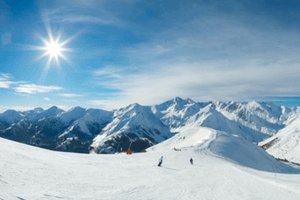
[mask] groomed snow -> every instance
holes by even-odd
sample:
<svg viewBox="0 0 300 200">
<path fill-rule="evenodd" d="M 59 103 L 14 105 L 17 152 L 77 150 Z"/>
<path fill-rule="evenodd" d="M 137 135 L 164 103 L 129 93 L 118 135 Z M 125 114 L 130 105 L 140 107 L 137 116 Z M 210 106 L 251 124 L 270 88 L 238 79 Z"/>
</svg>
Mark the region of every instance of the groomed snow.
<svg viewBox="0 0 300 200">
<path fill-rule="evenodd" d="M 64 153 L 50 151 L 29 146 L 0 138 L 0 199 L 28 199 L 124 199 L 198 199 L 222 200 L 261 199 L 283 199 L 296 200 L 300 199 L 300 176 L 299 171 L 280 164 L 281 169 L 267 170 L 257 170 L 246 165 L 242 165 L 234 158 L 229 158 L 218 150 L 232 151 L 221 146 L 215 147 L 224 141 L 231 142 L 234 136 L 224 139 L 224 133 L 214 131 L 210 129 L 198 129 L 190 127 L 170 139 L 150 149 L 145 153 L 139 153 L 128 156 L 124 154 L 105 155 Z M 160 155 L 164 155 L 164 161 L 161 168 L 156 166 Z M 189 160 L 192 156 L 195 165 L 190 165 Z M 247 148 L 252 148 L 251 144 L 247 143 Z M 181 149 L 175 152 L 174 147 Z M 279 174 L 275 171 L 285 171 Z M 245 148 L 239 148 L 243 152 Z M 242 159 L 247 160 L 247 156 Z"/>
</svg>

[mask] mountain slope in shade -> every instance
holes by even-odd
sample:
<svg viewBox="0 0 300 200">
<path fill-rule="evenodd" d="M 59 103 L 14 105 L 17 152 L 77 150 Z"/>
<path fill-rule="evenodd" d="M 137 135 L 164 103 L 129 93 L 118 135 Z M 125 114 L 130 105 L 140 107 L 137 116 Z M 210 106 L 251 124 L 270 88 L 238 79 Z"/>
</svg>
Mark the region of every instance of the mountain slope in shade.
<svg viewBox="0 0 300 200">
<path fill-rule="evenodd" d="M 0 121 L 4 122 L 5 123 L 14 123 L 24 118 L 24 115 L 21 113 L 17 111 L 13 110 L 8 110 L 0 114 Z"/>
<path fill-rule="evenodd" d="M 128 149 L 135 151 L 141 151 L 153 145 L 163 141 L 173 136 L 168 127 L 163 124 L 152 112 L 150 106 L 142 106 L 138 104 L 132 104 L 125 108 L 118 110 L 115 114 L 114 118 L 102 131 L 94 140 L 92 146 L 94 150 L 98 153 L 111 153 L 124 151 Z"/>
<path fill-rule="evenodd" d="M 269 153 L 275 157 L 280 159 L 285 160 L 296 163 L 300 165 L 300 117 L 298 117 L 284 128 L 278 132 L 278 133 L 262 142 L 259 145 L 263 147 Z"/>
<path fill-rule="evenodd" d="M 104 126 L 112 120 L 112 112 L 95 109 L 85 109 L 80 107 L 76 107 L 66 111 L 64 111 L 55 106 L 54 106 L 46 110 L 39 108 L 32 110 L 23 112 L 15 111 L 7 111 L 0 115 L 0 135 L 5 138 L 32 145 L 54 150 L 88 153 L 90 148 L 90 145 L 93 139 L 101 130 Z"/>
<path fill-rule="evenodd" d="M 62 141 L 57 148 L 64 151 L 81 152 L 89 153 L 90 149 L 90 146 L 94 138 L 112 119 L 113 113 L 111 112 L 98 109 L 89 109 L 85 111 L 84 116 L 80 115 L 79 118 L 72 122 L 69 126 L 63 133 L 59 135 L 59 141 Z"/>
</svg>

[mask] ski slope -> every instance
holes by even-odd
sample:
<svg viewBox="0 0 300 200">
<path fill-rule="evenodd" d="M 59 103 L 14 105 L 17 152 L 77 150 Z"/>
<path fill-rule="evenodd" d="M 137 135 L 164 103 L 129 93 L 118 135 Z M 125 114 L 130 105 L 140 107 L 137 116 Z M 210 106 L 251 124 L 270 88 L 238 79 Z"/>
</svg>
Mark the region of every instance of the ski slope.
<svg viewBox="0 0 300 200">
<path fill-rule="evenodd" d="M 224 200 L 259 199 L 286 199 L 293 200 L 300 199 L 300 171 L 271 160 L 269 164 L 265 159 L 263 166 L 267 164 L 278 166 L 271 170 L 265 169 L 258 170 L 240 162 L 235 157 L 229 158 L 224 152 L 233 150 L 226 148 L 226 142 L 231 145 L 232 138 L 223 138 L 225 133 L 213 131 L 212 129 L 196 129 L 189 127 L 172 138 L 149 149 L 147 153 L 139 153 L 128 156 L 124 154 L 103 155 L 91 154 L 80 154 L 56 152 L 25 145 L 0 138 L 0 199 L 11 200 L 56 199 L 125 199 L 197 199 Z M 161 168 L 156 166 L 160 155 L 164 155 L 164 161 Z M 189 160 L 192 156 L 195 165 L 190 165 Z M 247 142 L 246 146 L 251 150 L 252 146 Z M 245 148 L 238 148 L 237 151 L 245 151 Z M 173 151 L 175 146 L 180 151 Z M 259 159 L 265 158 L 264 154 Z"/>
</svg>

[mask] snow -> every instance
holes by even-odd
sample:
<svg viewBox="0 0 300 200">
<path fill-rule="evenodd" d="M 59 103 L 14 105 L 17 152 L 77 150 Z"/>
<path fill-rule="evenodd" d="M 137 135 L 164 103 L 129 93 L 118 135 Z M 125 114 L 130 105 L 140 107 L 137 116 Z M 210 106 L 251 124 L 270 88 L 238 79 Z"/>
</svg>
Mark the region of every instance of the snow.
<svg viewBox="0 0 300 200">
<path fill-rule="evenodd" d="M 282 129 L 275 135 L 271 137 L 260 143 L 260 146 L 262 146 L 266 148 L 267 152 L 277 158 L 300 164 L 300 117 L 296 118 L 294 118 L 286 127 Z"/>
<path fill-rule="evenodd" d="M 34 115 L 34 120 L 38 120 L 37 119 L 41 120 L 45 118 L 52 117 L 56 117 L 65 111 L 62 111 L 64 110 L 57 108 L 59 107 L 53 106 L 51 107 L 46 110 L 39 113 L 36 114 L 38 115 Z"/>
<path fill-rule="evenodd" d="M 80 154 L 56 152 L 25 145 L 0 138 L 0 199 L 138 199 L 217 199 L 231 200 L 250 199 L 284 199 L 295 200 L 300 198 L 300 171 L 280 163 L 257 150 L 247 141 L 235 149 L 230 143 L 241 138 L 211 129 L 190 126 L 179 130 L 179 133 L 170 139 L 151 148 L 145 153 L 139 153 L 128 156 L 124 154 L 103 155 L 91 154 Z M 249 160 L 249 155 L 239 158 L 227 156 L 237 150 L 241 156 L 245 152 L 251 153 L 254 149 L 254 154 L 258 156 L 258 162 L 253 162 L 252 167 L 237 161 L 242 160 Z M 161 168 L 156 166 L 161 154 L 165 157 Z M 268 165 L 277 167 L 258 170 L 259 166 Z M 189 160 L 192 156 L 195 165 L 190 165 Z M 174 151 L 174 147 L 178 147 L 181 151 Z"/>
<path fill-rule="evenodd" d="M 86 112 L 86 109 L 79 107 L 76 107 L 72 108 L 66 112 L 65 112 L 60 115 L 60 119 L 67 124 L 70 123 L 70 122 L 75 120 L 84 116 Z"/>
<path fill-rule="evenodd" d="M 208 105 L 208 103 L 197 103 L 190 99 L 184 99 L 177 97 L 173 99 L 152 107 L 152 112 L 159 118 L 160 118 L 163 123 L 171 127 L 172 128 L 176 128 L 181 126 L 192 116 L 196 114 L 199 110 Z"/>
<path fill-rule="evenodd" d="M 137 139 L 145 139 L 155 143 L 161 142 L 173 136 L 168 127 L 163 124 L 152 112 L 150 106 L 142 106 L 138 104 L 132 104 L 115 112 L 115 115 L 113 119 L 101 132 L 98 136 L 94 138 L 93 144 L 91 145 L 94 149 L 98 149 L 103 147 L 109 141 L 114 140 L 120 136 L 124 136 L 129 139 L 133 141 Z"/>
<path fill-rule="evenodd" d="M 72 109 L 71 109 L 60 116 L 60 119 L 66 123 L 69 123 L 73 121 L 72 125 L 61 135 L 61 137 L 69 134 L 75 128 L 78 126 L 82 132 L 86 134 L 91 136 L 92 134 L 89 129 L 89 126 L 94 123 L 97 123 L 102 125 L 106 124 L 112 120 L 112 117 L 113 113 L 111 112 L 99 109 L 88 109 L 86 110 L 80 107 L 76 107 Z"/>
<path fill-rule="evenodd" d="M 240 135 L 231 134 L 224 132 L 208 128 L 193 126 L 195 125 L 190 125 L 192 126 L 187 126 L 177 129 L 178 134 L 174 137 L 151 148 L 149 150 L 169 149 L 173 149 L 176 151 L 180 151 L 184 149 L 196 149 L 202 153 L 208 154 L 222 158 L 238 164 L 238 165 L 247 167 L 259 170 L 269 171 L 288 172 L 294 171 L 294 169 L 282 164 L 269 155 L 261 148 L 240 136 Z"/>
<path fill-rule="evenodd" d="M 291 109 L 274 105 L 272 103 L 256 102 L 254 101 L 242 103 L 236 102 L 223 102 L 217 101 L 202 103 L 195 102 L 190 99 L 183 99 L 176 97 L 174 99 L 153 107 L 152 108 L 153 113 L 165 124 L 170 127 L 172 131 L 187 124 L 195 124 L 199 126 L 207 127 L 222 131 L 229 132 L 242 135 L 243 137 L 255 142 L 259 142 L 268 137 L 272 136 L 279 130 L 283 128 L 286 120 L 293 113 Z"/>
</svg>

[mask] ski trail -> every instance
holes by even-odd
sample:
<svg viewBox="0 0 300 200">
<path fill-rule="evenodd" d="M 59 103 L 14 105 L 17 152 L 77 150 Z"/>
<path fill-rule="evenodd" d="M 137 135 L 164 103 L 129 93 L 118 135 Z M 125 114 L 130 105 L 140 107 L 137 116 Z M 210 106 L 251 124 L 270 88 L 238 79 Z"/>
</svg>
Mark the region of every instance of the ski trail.
<svg viewBox="0 0 300 200">
<path fill-rule="evenodd" d="M 285 184 L 280 183 L 279 184 L 280 178 L 279 181 L 276 181 L 276 178 L 275 180 L 271 180 L 268 178 L 263 177 L 259 176 L 256 174 L 245 169 L 242 169 L 234 166 L 233 168 L 234 168 L 240 172 L 242 172 L 253 178 L 262 182 L 264 182 L 270 184 L 274 186 L 279 187 L 283 189 L 287 190 L 294 193 L 300 194 L 300 191 L 298 189 L 294 188 L 295 187 L 291 185 L 287 185 Z M 300 179 L 300 174 L 299 177 Z"/>
</svg>

